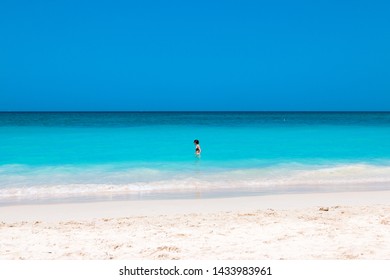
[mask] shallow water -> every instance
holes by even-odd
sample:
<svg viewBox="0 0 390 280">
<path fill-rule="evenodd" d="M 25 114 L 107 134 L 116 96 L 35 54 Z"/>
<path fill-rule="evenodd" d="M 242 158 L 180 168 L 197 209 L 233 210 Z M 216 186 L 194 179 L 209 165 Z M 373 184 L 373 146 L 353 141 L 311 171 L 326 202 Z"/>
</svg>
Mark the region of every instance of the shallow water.
<svg viewBox="0 0 390 280">
<path fill-rule="evenodd" d="M 390 113 L 253 113 L 225 112 L 211 113 L 177 112 L 139 113 L 0 113 L 0 203 L 35 201 L 58 201 L 88 199 L 138 199 L 162 197 L 214 196 L 224 196 L 302 192 L 318 192 L 384 189 L 390 189 Z M 201 159 L 194 156 L 194 139 L 199 139 L 202 149 Z"/>
</svg>

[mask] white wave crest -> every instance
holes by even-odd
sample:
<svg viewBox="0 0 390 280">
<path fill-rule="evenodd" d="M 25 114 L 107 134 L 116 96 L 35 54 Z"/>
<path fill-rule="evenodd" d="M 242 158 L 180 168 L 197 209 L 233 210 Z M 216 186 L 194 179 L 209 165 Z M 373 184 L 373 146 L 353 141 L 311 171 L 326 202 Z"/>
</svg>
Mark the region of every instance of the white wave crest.
<svg viewBox="0 0 390 280">
<path fill-rule="evenodd" d="M 198 169 L 181 171 L 177 170 L 164 171 L 157 169 L 140 168 L 128 170 L 110 171 L 98 169 L 76 170 L 63 168 L 55 171 L 39 170 L 25 172 L 22 167 L 14 167 L 19 172 L 0 172 L 0 199 L 4 200 L 11 199 L 28 199 L 62 197 L 73 197 L 130 194 L 138 194 L 158 192 L 170 192 L 175 193 L 200 190 L 204 191 L 213 190 L 223 190 L 242 191 L 247 190 L 263 192 L 269 192 L 320 191 L 336 191 L 355 190 L 379 188 L 383 189 L 390 188 L 390 166 L 362 164 L 350 164 L 346 165 L 323 166 L 305 165 L 282 165 L 262 168 L 205 170 Z"/>
</svg>

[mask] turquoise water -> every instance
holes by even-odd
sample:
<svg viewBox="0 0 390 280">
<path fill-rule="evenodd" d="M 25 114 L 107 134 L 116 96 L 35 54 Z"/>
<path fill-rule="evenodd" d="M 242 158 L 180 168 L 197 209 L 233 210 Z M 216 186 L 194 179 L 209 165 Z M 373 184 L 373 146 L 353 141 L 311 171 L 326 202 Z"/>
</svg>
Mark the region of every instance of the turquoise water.
<svg viewBox="0 0 390 280">
<path fill-rule="evenodd" d="M 2 202 L 80 199 L 84 198 L 117 199 L 157 197 L 163 195 L 175 197 L 196 195 L 209 196 L 302 192 L 385 189 L 390 188 L 390 113 L 243 113 L 235 112 L 201 113 L 150 113 L 0 113 L 0 198 Z M 194 139 L 199 139 L 202 150 L 200 159 L 194 156 Z"/>
</svg>

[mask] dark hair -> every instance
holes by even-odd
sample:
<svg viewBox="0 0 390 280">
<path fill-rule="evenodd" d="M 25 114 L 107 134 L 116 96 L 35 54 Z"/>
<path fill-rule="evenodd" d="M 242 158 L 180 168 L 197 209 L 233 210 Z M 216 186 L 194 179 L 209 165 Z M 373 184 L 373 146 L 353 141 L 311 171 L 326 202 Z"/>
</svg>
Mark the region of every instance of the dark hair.
<svg viewBox="0 0 390 280">
<path fill-rule="evenodd" d="M 194 142 L 195 144 L 199 144 L 199 140 L 195 139 Z"/>
</svg>

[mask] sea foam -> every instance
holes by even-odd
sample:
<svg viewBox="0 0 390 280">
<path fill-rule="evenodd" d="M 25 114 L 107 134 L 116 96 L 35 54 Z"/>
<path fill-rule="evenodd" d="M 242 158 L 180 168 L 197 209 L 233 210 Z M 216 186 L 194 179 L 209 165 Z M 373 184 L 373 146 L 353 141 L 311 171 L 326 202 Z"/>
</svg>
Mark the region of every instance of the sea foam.
<svg viewBox="0 0 390 280">
<path fill-rule="evenodd" d="M 262 194 L 301 192 L 314 192 L 372 190 L 390 189 L 390 166 L 382 165 L 360 164 L 323 165 L 283 164 L 259 168 L 252 168 L 226 169 L 220 168 L 212 170 L 206 169 L 165 170 L 149 168 L 135 168 L 115 170 L 111 167 L 104 166 L 86 167 L 62 167 L 30 168 L 26 166 L 2 166 L 0 170 L 0 179 L 2 183 L 0 187 L 0 199 L 4 201 L 11 200 L 25 200 L 80 197 L 92 197 L 130 195 L 151 195 L 161 193 L 174 194 L 200 191 L 204 193 L 211 192 L 237 192 L 244 196 L 246 192 Z"/>
</svg>

